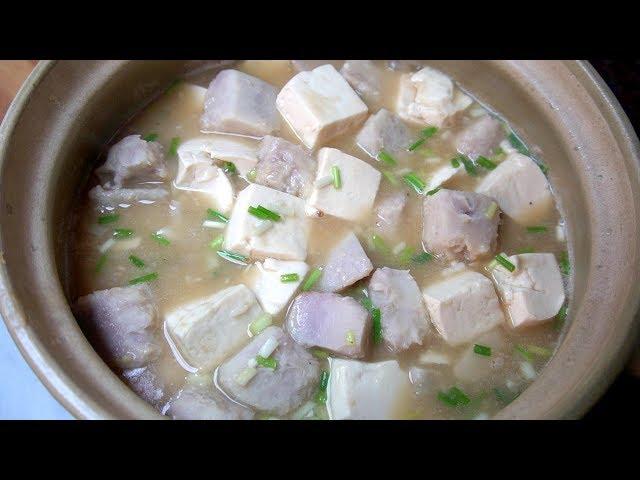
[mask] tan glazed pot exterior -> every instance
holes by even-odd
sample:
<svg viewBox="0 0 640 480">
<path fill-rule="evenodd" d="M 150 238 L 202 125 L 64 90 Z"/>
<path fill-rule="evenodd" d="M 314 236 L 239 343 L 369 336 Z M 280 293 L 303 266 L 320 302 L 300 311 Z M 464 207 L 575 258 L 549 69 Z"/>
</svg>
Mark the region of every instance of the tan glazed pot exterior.
<svg viewBox="0 0 640 480">
<path fill-rule="evenodd" d="M 502 419 L 543 419 L 576 418 L 584 414 L 616 377 L 636 340 L 638 322 L 635 317 L 640 297 L 639 261 L 640 152 L 637 138 L 623 110 L 606 85 L 587 62 L 568 61 L 428 61 L 452 76 L 487 106 L 507 118 L 550 168 L 549 177 L 566 221 L 573 272 L 568 323 L 561 346 L 533 384 L 495 417 Z M 96 419 L 155 419 L 163 417 L 122 383 L 87 343 L 70 310 L 65 246 L 71 203 L 89 173 L 89 165 L 121 125 L 180 74 L 203 66 L 203 62 L 165 61 L 41 61 L 15 99 L 0 128 L 0 310 L 10 332 L 28 363 L 55 397 L 76 417 Z"/>
</svg>

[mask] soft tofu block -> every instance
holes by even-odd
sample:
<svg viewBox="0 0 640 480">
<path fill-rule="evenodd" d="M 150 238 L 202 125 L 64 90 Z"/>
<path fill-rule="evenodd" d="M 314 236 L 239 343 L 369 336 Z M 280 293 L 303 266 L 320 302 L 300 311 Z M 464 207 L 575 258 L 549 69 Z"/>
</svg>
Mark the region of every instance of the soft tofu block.
<svg viewBox="0 0 640 480">
<path fill-rule="evenodd" d="M 447 343 L 454 346 L 470 342 L 479 335 L 492 329 L 504 322 L 504 318 L 497 295 L 491 281 L 480 273 L 468 271 L 454 275 L 444 280 L 426 287 L 422 290 L 426 306 L 432 321 L 437 330 Z"/>
<path fill-rule="evenodd" d="M 341 75 L 345 78 L 352 88 L 366 99 L 375 100 L 379 98 L 382 90 L 383 73 L 382 69 L 378 68 L 372 60 L 347 60 L 340 70 Z"/>
<path fill-rule="evenodd" d="M 318 361 L 301 346 L 296 343 L 279 327 L 271 326 L 252 339 L 241 351 L 219 367 L 217 374 L 218 385 L 232 398 L 243 404 L 265 412 L 281 415 L 285 415 L 302 404 L 317 389 L 320 373 Z M 240 375 L 255 358 L 265 343 L 272 338 L 278 345 L 269 358 L 275 359 L 277 363 L 276 369 L 257 366 L 256 373 L 245 385 L 238 381 Z"/>
<path fill-rule="evenodd" d="M 471 192 L 442 189 L 435 194 L 425 196 L 423 202 L 423 219 L 422 240 L 427 250 L 437 254 L 446 256 L 450 260 L 466 260 L 473 261 L 478 258 L 490 255 L 495 250 L 497 237 L 500 214 L 493 199 L 485 195 Z"/>
<path fill-rule="evenodd" d="M 425 125 L 441 127 L 449 117 L 462 110 L 466 109 L 472 102 L 471 98 L 455 87 L 451 79 L 440 71 L 429 67 L 425 67 L 415 73 L 403 74 L 400 80 L 399 90 L 396 103 L 396 110 L 400 117 L 409 122 L 419 125 Z"/>
<path fill-rule="evenodd" d="M 272 315 L 277 315 L 285 308 L 297 290 L 299 286 L 304 279 L 309 269 L 306 263 L 298 261 L 283 261 L 269 258 L 262 262 L 256 262 L 253 267 L 246 273 L 246 283 L 254 292 L 263 309 L 268 313 Z M 291 274 L 294 273 L 298 275 L 299 280 L 291 282 L 281 282 L 281 276 L 285 274 Z"/>
<path fill-rule="evenodd" d="M 511 256 L 507 258 L 517 267 L 513 273 L 499 266 L 493 269 L 492 274 L 499 293 L 508 311 L 512 327 L 518 327 L 534 325 L 554 317 L 565 302 L 564 288 L 560 271 L 555 256 L 548 253 L 532 253 Z"/>
<path fill-rule="evenodd" d="M 355 157 L 346 154 L 337 149 L 331 148 L 322 148 L 318 153 L 318 170 L 316 180 L 331 176 L 332 167 L 336 166 L 340 172 L 342 186 L 338 190 L 331 184 L 323 186 L 315 186 L 308 201 L 309 205 L 327 214 L 350 221 L 356 221 L 365 217 L 369 214 L 373 206 L 380 182 L 381 176 L 380 172 L 365 162 Z"/>
<path fill-rule="evenodd" d="M 450 163 L 448 163 L 439 167 L 432 172 L 427 181 L 427 185 L 424 191 L 430 191 L 438 187 L 446 185 L 452 179 L 461 174 L 464 169 L 459 167 L 457 168 L 453 167 Z"/>
<path fill-rule="evenodd" d="M 372 157 L 377 158 L 378 154 L 383 150 L 392 155 L 404 155 L 408 148 L 415 140 L 410 130 L 404 122 L 395 114 L 383 108 L 376 113 L 368 118 L 360 131 L 356 137 L 356 141 L 359 147 Z"/>
<path fill-rule="evenodd" d="M 239 193 L 225 233 L 225 248 L 258 259 L 272 258 L 282 260 L 292 260 L 305 261 L 307 254 L 307 246 L 309 230 L 309 221 L 305 214 L 305 205 L 304 200 L 286 193 L 256 184 L 251 184 Z M 273 221 L 271 226 L 265 231 L 261 231 L 264 220 L 259 219 L 248 212 L 249 206 L 256 207 L 260 205 L 281 215 L 280 221 Z"/>
<path fill-rule="evenodd" d="M 469 345 L 463 352 L 453 367 L 453 372 L 456 378 L 464 382 L 476 382 L 481 381 L 487 377 L 493 372 L 499 371 L 505 364 L 504 352 L 508 345 L 502 328 L 497 328 L 479 336 L 474 340 L 474 344 L 480 345 L 491 348 L 491 356 L 480 355 L 474 351 L 474 345 Z"/>
<path fill-rule="evenodd" d="M 276 99 L 277 108 L 296 134 L 308 148 L 312 148 L 321 145 L 355 127 L 365 119 L 368 111 L 367 107 L 345 80 L 332 65 L 327 64 L 316 68 L 311 71 L 303 71 L 294 76 L 282 89 Z"/>
<path fill-rule="evenodd" d="M 492 197 L 496 200 L 500 208 L 505 214 L 521 224 L 525 224 L 543 219 L 553 206 L 553 200 L 547 179 L 538 166 L 532 159 L 519 153 L 510 153 L 505 160 L 501 163 L 482 180 L 476 191 Z"/>
<path fill-rule="evenodd" d="M 474 160 L 480 156 L 489 156 L 493 154 L 505 135 L 501 122 L 489 114 L 486 114 L 474 119 L 459 132 L 454 138 L 453 142 L 457 151 L 468 156 Z"/>
<path fill-rule="evenodd" d="M 373 270 L 373 265 L 367 256 L 358 239 L 353 232 L 349 232 L 343 236 L 331 250 L 325 263 L 322 270 L 322 274 L 314 289 L 325 292 L 337 292 L 368 276 Z"/>
<path fill-rule="evenodd" d="M 374 363 L 369 363 L 353 360 L 330 358 L 330 372 L 327 403 L 329 415 L 332 420 L 382 420 L 401 419 L 411 399 L 412 389 L 408 374 L 401 369 L 397 361 L 393 360 Z"/>
<path fill-rule="evenodd" d="M 176 420 L 250 420 L 254 416 L 252 411 L 232 401 L 216 388 L 208 375 L 209 380 L 200 384 L 192 383 L 188 383 L 170 400 L 167 414 Z"/>
<path fill-rule="evenodd" d="M 342 355 L 354 358 L 361 358 L 365 356 L 369 341 L 371 324 L 368 312 L 357 301 L 350 297 L 345 297 L 331 293 L 307 292 L 299 295 L 291 305 L 287 313 L 286 323 L 288 332 L 296 342 L 305 347 L 320 347 Z"/>
<path fill-rule="evenodd" d="M 417 344 L 421 344 L 430 329 L 429 317 L 424 306 L 420 290 L 408 270 L 398 270 L 385 267 L 376 270 L 372 276 L 369 285 L 370 298 L 373 304 L 381 310 L 382 333 L 385 344 L 390 351 L 399 352 Z"/>
<path fill-rule="evenodd" d="M 226 162 L 230 162 L 234 164 L 240 174 L 245 176 L 255 167 L 258 160 L 258 155 L 259 142 L 255 139 L 244 137 L 213 134 L 207 134 L 190 139 L 182 143 L 178 148 L 177 152 L 179 159 L 187 154 L 194 155 L 203 154 L 209 157 L 214 163 L 219 164 Z"/>
<path fill-rule="evenodd" d="M 276 108 L 276 101 L 277 91 L 275 87 L 260 79 L 236 70 L 224 70 L 219 72 L 210 84 L 206 93 L 204 104 L 204 112 L 201 118 L 201 129 L 206 132 L 220 132 L 261 137 L 274 132 L 280 127 L 280 120 Z"/>
<path fill-rule="evenodd" d="M 263 311 L 250 289 L 243 285 L 237 285 L 225 289 L 214 294 L 176 307 L 166 313 L 165 319 L 168 330 L 180 353 L 191 366 L 200 369 L 207 369 L 217 366 L 249 340 L 247 332 L 249 324 L 261 315 Z"/>
</svg>

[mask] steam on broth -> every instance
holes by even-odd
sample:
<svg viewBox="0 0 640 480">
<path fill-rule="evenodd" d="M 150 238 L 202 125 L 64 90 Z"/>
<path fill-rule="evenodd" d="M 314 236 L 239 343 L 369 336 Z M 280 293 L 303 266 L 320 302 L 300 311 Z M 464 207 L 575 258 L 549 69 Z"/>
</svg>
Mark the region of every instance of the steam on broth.
<svg viewBox="0 0 640 480">
<path fill-rule="evenodd" d="M 393 61 L 244 61 L 220 70 L 202 71 L 173 85 L 118 132 L 103 166 L 97 169 L 76 212 L 78 219 L 72 237 L 74 313 L 95 348 L 129 386 L 162 413 L 177 419 L 435 419 L 490 418 L 514 399 L 536 378 L 557 347 L 566 311 L 567 286 L 570 273 L 564 224 L 546 176 L 548 167 L 533 155 L 506 123 L 441 72 L 421 64 Z"/>
</svg>

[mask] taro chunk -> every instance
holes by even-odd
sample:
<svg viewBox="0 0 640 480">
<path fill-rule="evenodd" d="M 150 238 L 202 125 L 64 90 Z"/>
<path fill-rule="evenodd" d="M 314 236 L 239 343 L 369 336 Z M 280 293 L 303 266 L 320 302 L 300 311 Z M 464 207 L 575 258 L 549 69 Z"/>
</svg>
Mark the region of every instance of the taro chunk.
<svg viewBox="0 0 640 480">
<path fill-rule="evenodd" d="M 564 302 L 565 296 L 561 273 L 554 255 L 547 253 L 530 253 L 511 256 L 507 259 L 517 267 L 513 273 L 499 266 L 493 269 L 492 274 L 499 293 L 508 310 L 512 327 L 534 325 L 554 317 L 562 306 Z"/>
<path fill-rule="evenodd" d="M 380 96 L 382 87 L 382 71 L 377 67 L 373 61 L 369 60 L 347 60 L 339 71 L 342 75 L 356 92 L 360 93 L 364 98 L 375 99 Z"/>
<path fill-rule="evenodd" d="M 491 281 L 480 273 L 470 271 L 466 271 L 447 278 L 423 289 L 423 294 L 432 322 L 440 334 L 447 343 L 454 346 L 470 342 L 479 335 L 488 331 L 503 323 L 504 318 L 499 301 Z"/>
<path fill-rule="evenodd" d="M 401 190 L 397 190 L 380 197 L 375 206 L 375 212 L 378 220 L 376 224 L 381 230 L 394 230 L 399 224 L 401 219 L 401 215 L 406 205 L 408 198 L 408 192 Z"/>
<path fill-rule="evenodd" d="M 258 162 L 255 168 L 256 174 L 254 182 L 302 198 L 307 198 L 311 192 L 315 174 L 316 164 L 315 160 L 309 152 L 299 145 L 294 144 L 278 137 L 267 136 L 262 140 L 258 154 Z"/>
<path fill-rule="evenodd" d="M 377 113 L 369 117 L 356 137 L 356 141 L 359 147 L 372 157 L 376 158 L 382 150 L 392 155 L 397 155 L 406 151 L 408 147 L 414 140 L 410 130 L 398 116 L 385 109 L 380 109 Z"/>
<path fill-rule="evenodd" d="M 158 357 L 161 347 L 161 340 L 159 334 L 159 326 L 158 311 L 152 290 L 148 285 L 136 285 L 122 288 L 118 287 L 94 292 L 78 299 L 73 311 L 85 327 L 98 351 L 112 364 L 123 369 L 142 367 Z"/>
<path fill-rule="evenodd" d="M 504 354 L 508 344 L 501 328 L 497 328 L 477 337 L 474 341 L 474 343 L 481 346 L 490 348 L 490 355 L 481 355 L 475 351 L 475 345 L 469 345 L 464 351 L 452 369 L 456 378 L 466 382 L 476 382 L 485 378 L 490 375 L 492 371 L 498 371 L 504 366 L 505 362 Z"/>
<path fill-rule="evenodd" d="M 134 186 L 142 183 L 155 182 L 163 182 L 168 175 L 162 147 L 158 142 L 146 142 L 137 135 L 131 135 L 124 138 L 114 145 L 109 151 L 106 162 L 96 172 L 104 187 L 110 189 Z"/>
<path fill-rule="evenodd" d="M 271 326 L 255 337 L 238 353 L 219 367 L 216 373 L 218 383 L 223 390 L 234 399 L 245 405 L 278 415 L 284 415 L 301 405 L 317 388 L 320 373 L 317 360 L 302 347 L 295 342 L 279 327 Z M 252 366 L 261 349 L 266 346 L 267 342 L 276 348 L 268 357 L 274 359 L 276 364 L 274 369 L 261 366 Z"/>
<path fill-rule="evenodd" d="M 479 156 L 490 156 L 497 148 L 501 140 L 504 138 L 505 134 L 501 123 L 491 115 L 487 114 L 473 120 L 472 122 L 456 135 L 454 141 L 456 150 L 474 160 Z"/>
<path fill-rule="evenodd" d="M 322 148 L 318 154 L 318 171 L 313 191 L 308 201 L 309 205 L 327 214 L 350 221 L 357 221 L 368 215 L 373 206 L 381 178 L 380 172 L 365 162 L 355 157 L 346 154 L 334 148 Z M 323 182 L 325 178 L 331 178 L 334 166 L 339 173 L 341 180 L 340 188 L 336 188 L 331 182 L 327 184 Z"/>
<path fill-rule="evenodd" d="M 320 347 L 342 355 L 354 358 L 362 358 L 366 353 L 370 331 L 370 321 L 368 313 L 357 301 L 350 297 L 344 297 L 331 293 L 308 292 L 298 295 L 288 310 L 286 322 L 288 331 L 294 340 L 305 347 Z"/>
<path fill-rule="evenodd" d="M 317 290 L 325 292 L 337 292 L 368 276 L 373 270 L 373 266 L 366 254 L 359 241 L 353 232 L 350 232 L 341 239 L 331 251 L 327 260 L 322 270 L 322 274 L 316 286 Z"/>
<path fill-rule="evenodd" d="M 501 210 L 521 225 L 543 219 L 553 205 L 553 201 L 548 182 L 544 174 L 532 159 L 519 153 L 512 153 L 482 180 L 476 191 L 495 198 Z"/>
<path fill-rule="evenodd" d="M 166 321 L 167 327 L 178 349 L 186 361 L 192 366 L 199 369 L 206 369 L 214 367 L 243 345 L 249 338 L 247 332 L 249 324 L 263 313 L 253 293 L 245 285 L 236 285 L 206 297 L 179 306 L 166 313 Z"/>
<path fill-rule="evenodd" d="M 400 81 L 400 88 L 396 104 L 397 113 L 405 120 L 422 126 L 426 125 L 440 127 L 451 116 L 458 112 L 467 108 L 472 102 L 471 98 L 455 87 L 451 79 L 441 72 L 429 67 L 425 67 L 414 74 L 403 74 Z"/>
<path fill-rule="evenodd" d="M 363 419 L 380 420 L 401 419 L 405 410 L 411 402 L 412 389 L 408 374 L 400 369 L 398 362 L 394 360 L 373 363 L 331 358 L 330 363 L 331 368 L 330 373 L 328 391 L 328 410 L 331 420 Z"/>
<path fill-rule="evenodd" d="M 260 137 L 271 133 L 279 128 L 280 122 L 275 103 L 277 92 L 276 88 L 264 81 L 236 70 L 222 70 L 210 84 L 205 97 L 204 112 L 201 118 L 201 129 L 206 132 L 221 132 Z"/>
<path fill-rule="evenodd" d="M 268 258 L 263 262 L 256 262 L 251 270 L 247 275 L 248 277 L 246 282 L 256 295 L 261 305 L 266 312 L 272 315 L 276 315 L 282 311 L 287 305 L 304 279 L 308 271 L 308 266 L 305 262 L 295 261 L 281 261 Z M 288 274 L 296 274 L 298 279 L 293 281 L 282 282 L 281 277 Z"/>
<path fill-rule="evenodd" d="M 253 412 L 249 409 L 242 406 L 228 399 L 222 392 L 218 390 L 210 379 L 206 381 L 187 383 L 175 396 L 171 401 L 167 414 L 176 420 L 248 420 L 253 418 Z"/>
<path fill-rule="evenodd" d="M 367 107 L 345 80 L 332 65 L 327 64 L 310 71 L 303 71 L 292 78 L 283 88 L 278 95 L 276 103 L 279 111 L 297 135 L 308 148 L 315 148 L 344 133 L 361 123 L 366 116 L 368 111 Z"/>
<path fill-rule="evenodd" d="M 148 188 L 117 188 L 113 190 L 105 189 L 102 186 L 98 185 L 89 191 L 89 197 L 95 202 L 101 206 L 106 206 L 115 207 L 123 205 L 128 206 L 135 203 L 151 204 L 168 198 L 169 194 L 168 190 L 162 187 Z"/>
<path fill-rule="evenodd" d="M 490 255 L 494 251 L 496 244 L 499 219 L 496 203 L 490 198 L 485 195 L 469 192 L 443 189 L 433 195 L 425 196 L 423 207 L 423 222 L 422 239 L 427 249 L 435 253 L 444 255 L 451 260 L 465 260 L 473 261 L 479 257 Z"/>
<path fill-rule="evenodd" d="M 370 298 L 373 304 L 381 310 L 382 333 L 385 344 L 392 351 L 396 352 L 404 350 L 416 344 L 421 344 L 430 327 L 428 315 L 423 304 L 421 293 L 415 281 L 409 273 L 409 271 L 392 269 L 384 267 L 375 271 L 369 283 Z"/>
</svg>

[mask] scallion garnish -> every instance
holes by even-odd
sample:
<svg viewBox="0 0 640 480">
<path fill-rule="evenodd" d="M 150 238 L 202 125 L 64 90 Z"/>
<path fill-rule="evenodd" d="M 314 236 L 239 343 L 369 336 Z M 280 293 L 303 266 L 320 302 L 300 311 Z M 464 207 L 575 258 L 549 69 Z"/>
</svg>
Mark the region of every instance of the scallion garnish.
<svg viewBox="0 0 640 480">
<path fill-rule="evenodd" d="M 237 174 L 237 169 L 234 163 L 227 161 L 223 163 L 223 171 L 226 173 L 233 175 Z"/>
<path fill-rule="evenodd" d="M 277 368 L 277 360 L 271 357 L 266 358 L 259 355 L 255 358 L 258 365 L 267 368 L 274 370 Z"/>
<path fill-rule="evenodd" d="M 529 361 L 533 361 L 533 355 L 529 352 L 525 346 L 521 345 L 517 345 L 514 350 L 521 355 L 524 359 Z"/>
<path fill-rule="evenodd" d="M 411 144 L 408 148 L 408 151 L 413 151 L 415 150 L 423 144 L 426 140 L 425 138 L 420 138 L 415 142 Z"/>
<path fill-rule="evenodd" d="M 492 351 L 491 347 L 490 347 L 483 345 L 478 344 L 474 344 L 474 346 L 473 350 L 476 354 L 484 356 L 491 356 Z"/>
<path fill-rule="evenodd" d="M 216 253 L 221 257 L 233 263 L 240 265 L 247 266 L 247 257 L 241 254 L 225 250 L 218 250 Z"/>
<path fill-rule="evenodd" d="M 255 169 L 251 169 L 247 174 L 247 178 L 249 181 L 253 181 L 256 179 L 257 175 L 257 170 L 254 168 Z"/>
<path fill-rule="evenodd" d="M 485 217 L 489 219 L 491 219 L 494 217 L 498 207 L 496 202 L 492 201 L 485 211 Z"/>
<path fill-rule="evenodd" d="M 488 170 L 493 170 L 498 166 L 494 162 L 483 156 L 478 156 L 477 160 L 476 158 L 476 163 L 482 167 Z"/>
<path fill-rule="evenodd" d="M 384 169 L 382 169 L 381 172 L 384 176 L 391 184 L 395 186 L 399 185 L 399 181 L 396 175 L 391 172 L 391 171 Z"/>
<path fill-rule="evenodd" d="M 341 173 L 339 167 L 335 165 L 334 164 L 331 168 L 331 173 L 333 180 L 333 185 L 335 189 L 340 189 L 342 185 Z"/>
<path fill-rule="evenodd" d="M 150 133 L 143 137 L 143 140 L 150 142 L 157 140 L 159 137 L 160 136 L 156 133 Z"/>
<path fill-rule="evenodd" d="M 398 254 L 398 258 L 402 263 L 406 263 L 410 262 L 414 254 L 414 250 L 411 246 L 407 246 Z"/>
<path fill-rule="evenodd" d="M 431 137 L 437 133 L 438 129 L 438 127 L 433 126 L 429 126 L 420 131 L 423 138 L 427 139 Z"/>
<path fill-rule="evenodd" d="M 549 357 L 553 354 L 551 350 L 547 348 L 534 345 L 527 345 L 526 348 L 529 352 L 537 356 L 542 357 Z"/>
<path fill-rule="evenodd" d="M 415 255 L 411 260 L 416 263 L 422 264 L 427 262 L 433 259 L 434 258 L 433 254 L 432 254 L 428 252 L 422 252 L 422 253 Z"/>
<path fill-rule="evenodd" d="M 440 191 L 442 187 L 440 186 L 437 187 L 431 190 L 426 192 L 426 194 L 427 196 L 431 196 L 435 194 L 439 191 Z"/>
<path fill-rule="evenodd" d="M 549 169 L 547 165 L 543 163 L 538 163 L 538 166 L 543 173 L 544 174 L 546 175 L 548 173 Z"/>
<path fill-rule="evenodd" d="M 129 284 L 132 285 L 143 283 L 150 282 L 158 278 L 158 274 L 155 272 L 153 272 L 133 279 L 129 281 Z"/>
<path fill-rule="evenodd" d="M 256 336 L 272 324 L 272 316 L 266 313 L 262 313 L 257 319 L 250 323 L 249 327 L 249 331 L 252 336 Z"/>
<path fill-rule="evenodd" d="M 220 221 L 224 223 L 228 223 L 229 219 L 228 217 L 217 211 L 210 208 L 208 208 L 207 211 L 207 217 L 209 220 Z"/>
<path fill-rule="evenodd" d="M 468 405 L 471 401 L 469 397 L 460 389 L 454 386 L 450 388 L 447 392 L 440 391 L 438 394 L 438 399 L 447 405 L 453 407 L 460 407 Z"/>
<path fill-rule="evenodd" d="M 554 321 L 554 325 L 553 326 L 555 330 L 560 330 L 562 327 L 566 319 L 567 313 L 567 304 L 564 304 L 560 309 L 557 314 Z"/>
<path fill-rule="evenodd" d="M 510 272 L 516 271 L 515 270 L 516 266 L 505 257 L 501 254 L 499 254 L 493 259 L 505 268 Z"/>
<path fill-rule="evenodd" d="M 509 391 L 504 390 L 496 387 L 493 390 L 495 396 L 497 400 L 504 404 L 508 404 L 512 402 L 519 396 L 519 394 L 515 394 Z"/>
<path fill-rule="evenodd" d="M 405 183 L 412 188 L 419 194 L 423 193 L 426 186 L 425 182 L 416 175 L 418 174 L 411 172 L 402 177 Z"/>
<path fill-rule="evenodd" d="M 315 399 L 316 403 L 323 404 L 327 401 L 327 390 L 329 379 L 329 372 L 326 370 L 322 370 L 318 390 L 316 394 Z"/>
<path fill-rule="evenodd" d="M 224 242 L 224 237 L 223 235 L 219 235 L 209 243 L 209 247 L 214 250 L 218 250 L 222 245 Z"/>
<path fill-rule="evenodd" d="M 538 225 L 534 226 L 527 226 L 526 228 L 527 232 L 532 233 L 543 233 L 548 231 L 546 230 L 548 230 L 546 226 Z"/>
<path fill-rule="evenodd" d="M 386 254 L 390 253 L 390 249 L 383 238 L 377 234 L 373 234 L 371 238 L 374 248 L 380 252 Z"/>
<path fill-rule="evenodd" d="M 523 254 L 532 253 L 534 252 L 534 248 L 532 247 L 524 247 L 518 250 L 517 249 L 517 254 Z"/>
<path fill-rule="evenodd" d="M 570 263 L 567 251 L 563 251 L 560 255 L 559 263 L 559 267 L 561 271 L 564 275 L 569 275 L 570 273 L 571 268 L 570 267 Z"/>
<path fill-rule="evenodd" d="M 356 340 L 354 332 L 352 330 L 348 330 L 345 337 L 346 342 L 350 345 L 354 345 L 356 342 Z"/>
<path fill-rule="evenodd" d="M 459 157 L 455 157 L 450 160 L 452 161 L 450 161 L 453 168 L 459 168 L 460 166 L 460 162 L 458 158 Z"/>
<path fill-rule="evenodd" d="M 316 348 L 311 350 L 312 355 L 320 359 L 327 359 L 329 356 L 329 352 L 319 349 Z"/>
<path fill-rule="evenodd" d="M 98 224 L 107 224 L 115 222 L 120 218 L 120 214 L 103 214 L 105 215 L 100 215 L 98 218 Z"/>
<path fill-rule="evenodd" d="M 131 263 L 138 268 L 143 268 L 145 265 L 144 261 L 138 257 L 134 256 L 135 255 L 130 255 L 128 258 Z"/>
<path fill-rule="evenodd" d="M 134 231 L 132 229 L 122 228 L 116 228 L 113 233 L 113 237 L 116 239 L 123 239 L 131 237 L 134 235 Z"/>
<path fill-rule="evenodd" d="M 249 206 L 248 211 L 250 214 L 258 218 L 263 219 L 275 221 L 281 220 L 281 216 L 277 213 L 262 206 L 263 205 L 258 205 L 257 207 Z"/>
<path fill-rule="evenodd" d="M 378 344 L 382 342 L 383 338 L 382 333 L 381 314 L 381 310 L 378 308 L 372 308 L 371 311 L 373 338 L 374 344 Z"/>
<path fill-rule="evenodd" d="M 378 160 L 382 161 L 387 164 L 391 166 L 396 166 L 397 164 L 396 160 L 387 152 L 385 150 L 381 150 L 378 154 L 377 156 Z"/>
<path fill-rule="evenodd" d="M 530 152 L 528 148 L 527 147 L 514 132 L 511 132 L 507 137 L 511 145 L 520 153 L 527 156 L 530 156 Z"/>
<path fill-rule="evenodd" d="M 477 169 L 474 163 L 465 155 L 462 155 L 462 154 L 457 157 L 464 166 L 466 172 L 471 176 L 477 176 Z"/>
<path fill-rule="evenodd" d="M 180 143 L 180 137 L 175 137 L 171 139 L 171 141 L 169 149 L 169 155 L 173 156 L 177 155 L 177 150 Z"/>
<path fill-rule="evenodd" d="M 101 272 L 107 260 L 108 256 L 108 252 L 104 252 L 106 253 L 101 254 L 97 262 L 96 261 L 95 272 L 97 273 Z"/>
<path fill-rule="evenodd" d="M 318 280 L 322 273 L 322 269 L 317 267 L 312 270 L 307 277 L 302 286 L 302 291 L 309 291 Z"/>
<path fill-rule="evenodd" d="M 372 311 L 374 307 L 372 302 L 368 296 L 363 296 L 361 299 L 361 304 L 370 312 Z"/>
<path fill-rule="evenodd" d="M 151 234 L 151 238 L 152 238 L 160 244 L 160 245 L 167 246 L 171 243 L 165 236 L 159 233 L 156 232 Z"/>
<path fill-rule="evenodd" d="M 282 274 L 280 277 L 281 282 L 284 283 L 296 282 L 299 281 L 299 274 L 297 273 L 288 273 L 286 274 Z"/>
</svg>

